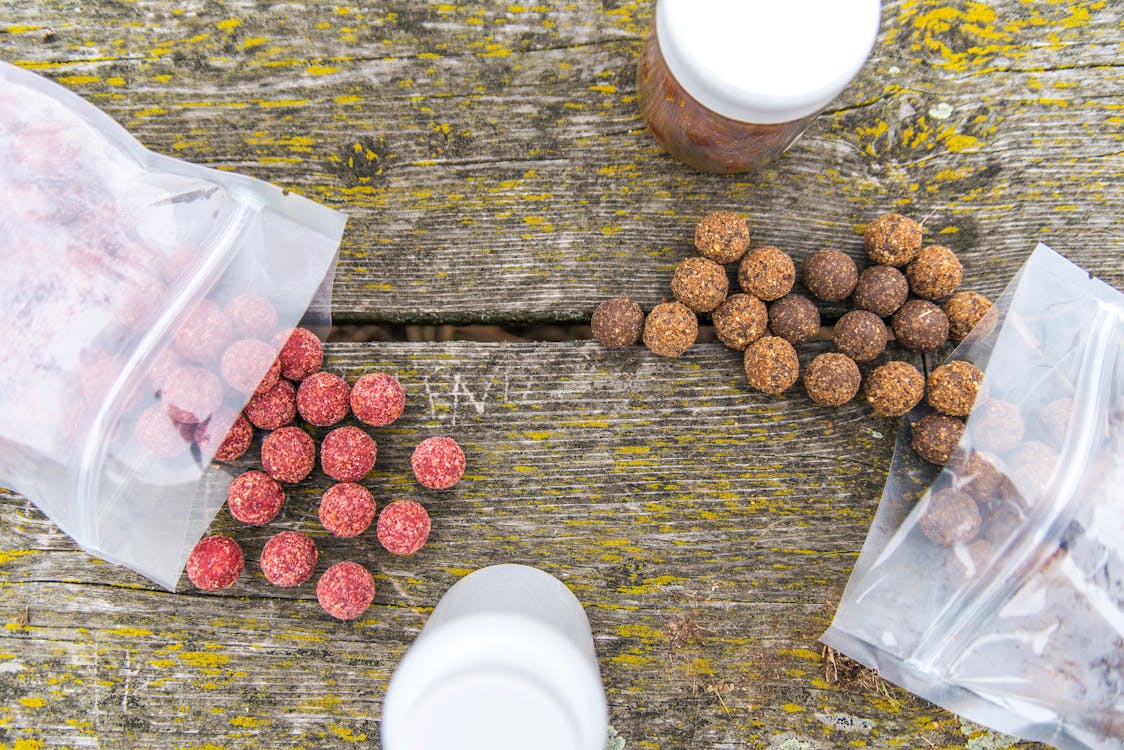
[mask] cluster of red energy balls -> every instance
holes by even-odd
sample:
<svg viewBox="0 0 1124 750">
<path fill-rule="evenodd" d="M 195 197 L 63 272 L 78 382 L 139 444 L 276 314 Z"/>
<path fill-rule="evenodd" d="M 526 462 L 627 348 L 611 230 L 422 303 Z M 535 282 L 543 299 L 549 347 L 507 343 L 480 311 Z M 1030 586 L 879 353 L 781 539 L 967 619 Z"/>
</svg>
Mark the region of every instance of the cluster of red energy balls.
<svg viewBox="0 0 1124 750">
<path fill-rule="evenodd" d="M 305 328 L 295 328 L 279 351 L 276 361 L 216 449 L 214 459 L 228 463 L 242 456 L 251 445 L 255 427 L 268 431 L 261 444 L 261 470 L 249 469 L 234 479 L 228 490 L 227 506 L 234 519 L 253 526 L 266 525 L 277 516 L 285 500 L 284 485 L 302 482 L 315 468 L 318 451 L 321 470 L 335 482 L 322 496 L 317 515 L 325 530 L 340 538 L 358 537 L 377 520 L 376 535 L 382 546 L 393 555 L 412 555 L 424 546 L 431 528 L 429 514 L 419 502 L 395 499 L 378 512 L 373 494 L 360 483 L 376 465 L 377 443 L 364 429 L 351 425 L 335 427 L 323 437 L 318 448 L 308 431 L 292 424 L 298 415 L 305 423 L 318 427 L 336 426 L 350 414 L 363 424 L 378 427 L 388 426 L 404 413 L 405 393 L 397 378 L 385 372 L 367 373 L 350 385 L 341 376 L 322 370 L 323 346 L 316 335 Z M 341 620 L 353 620 L 369 608 L 375 596 L 375 582 L 369 571 L 358 563 L 347 561 L 332 565 L 317 579 L 317 599 L 324 611 Z M 306 583 L 315 572 L 319 556 L 314 540 L 302 532 L 285 530 L 267 540 L 260 557 L 261 572 L 274 586 L 293 587 Z M 244 554 L 239 544 L 230 536 L 214 535 L 202 538 L 190 553 L 186 568 L 190 581 L 201 590 L 219 590 L 231 586 L 244 570 Z M 430 490 L 448 490 L 461 479 L 466 465 L 464 452 L 453 438 L 440 436 L 424 439 L 412 453 L 411 466 L 418 483 Z"/>
</svg>

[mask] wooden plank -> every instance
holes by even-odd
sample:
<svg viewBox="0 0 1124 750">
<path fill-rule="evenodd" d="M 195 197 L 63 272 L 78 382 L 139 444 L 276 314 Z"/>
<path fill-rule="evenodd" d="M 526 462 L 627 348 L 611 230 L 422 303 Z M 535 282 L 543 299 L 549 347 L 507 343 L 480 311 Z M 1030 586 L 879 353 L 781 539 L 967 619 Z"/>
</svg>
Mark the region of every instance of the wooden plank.
<svg viewBox="0 0 1124 750">
<path fill-rule="evenodd" d="M 478 2 L 424 6 L 405 0 L 362 6 L 304 3 L 170 3 L 165 0 L 94 4 L 78 15 L 69 4 L 42 0 L 6 9 L 0 56 L 50 76 L 95 102 L 157 151 L 262 177 L 347 211 L 350 217 L 335 288 L 336 316 L 342 322 L 481 322 L 582 321 L 606 297 L 629 293 L 648 308 L 668 295 L 670 271 L 691 249 L 692 226 L 705 211 L 729 208 L 749 215 L 757 244 L 777 244 L 802 259 L 826 245 L 861 257 L 860 229 L 876 214 L 893 209 L 924 220 L 928 237 L 963 253 L 966 287 L 994 297 L 1040 239 L 1119 287 L 1124 284 L 1118 223 L 1124 180 L 1121 150 L 1118 4 L 996 1 L 992 3 L 887 2 L 878 46 L 862 73 L 782 160 L 756 174 L 730 177 L 705 175 L 680 167 L 661 154 L 637 115 L 632 68 L 651 15 L 650 2 L 509 4 Z"/>
<path fill-rule="evenodd" d="M 827 625 L 871 520 L 889 463 L 898 420 L 874 417 L 861 402 L 836 409 L 815 407 L 798 389 L 779 399 L 752 392 L 745 383 L 738 354 L 717 344 L 698 345 L 677 361 L 656 358 L 639 347 L 609 352 L 596 344 L 398 344 L 332 344 L 327 367 L 351 379 L 374 369 L 396 372 L 409 394 L 406 414 L 391 427 L 371 431 L 379 442 L 379 461 L 369 485 L 381 504 L 398 497 L 425 503 L 435 523 L 429 544 L 414 557 L 391 559 L 368 532 L 354 540 L 333 539 L 316 523 L 316 500 L 329 481 L 318 471 L 290 494 L 280 517 L 265 528 L 242 526 L 221 511 L 211 530 L 233 534 L 247 549 L 248 569 L 231 590 L 209 595 L 183 585 L 179 594 L 162 591 L 127 570 L 91 561 L 18 494 L 0 494 L 0 737 L 18 747 L 194 747 L 252 748 L 377 746 L 379 707 L 390 673 L 446 587 L 472 569 L 496 562 L 520 562 L 543 567 L 568 583 L 585 605 L 593 628 L 615 729 L 631 748 L 848 747 L 852 744 L 961 747 L 971 732 L 954 717 L 887 685 L 826 681 L 817 639 Z M 266 538 L 280 529 L 304 529 L 318 541 L 320 568 L 350 558 L 370 566 L 379 585 L 374 608 L 354 623 L 336 622 L 319 610 L 311 583 L 293 590 L 270 587 L 254 563 Z M 467 451 L 469 470 L 449 493 L 429 493 L 413 482 L 407 463 L 414 444 L 433 433 L 454 435 Z"/>
</svg>

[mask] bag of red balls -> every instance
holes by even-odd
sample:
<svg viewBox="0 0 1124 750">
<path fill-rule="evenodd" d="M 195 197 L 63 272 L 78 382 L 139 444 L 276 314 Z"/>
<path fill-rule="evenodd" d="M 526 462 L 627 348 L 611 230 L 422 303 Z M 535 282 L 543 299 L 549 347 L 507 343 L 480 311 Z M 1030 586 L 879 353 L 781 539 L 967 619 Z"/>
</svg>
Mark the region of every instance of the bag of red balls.
<svg viewBox="0 0 1124 750">
<path fill-rule="evenodd" d="M 146 150 L 110 117 L 74 94 L 40 76 L 0 62 L 0 300 L 0 481 L 25 495 L 89 553 L 133 569 L 170 589 L 174 588 L 191 549 L 225 500 L 229 475 L 208 468 L 252 393 L 276 378 L 277 354 L 293 326 L 328 326 L 331 284 L 345 217 L 338 212 L 249 177 L 200 167 Z"/>
<path fill-rule="evenodd" d="M 1117 748 L 1124 733 L 1124 441 L 1124 295 L 1040 244 L 997 302 L 947 360 L 928 374 L 927 402 L 905 417 L 878 513 L 824 642 L 927 700 L 999 731 L 1063 748 Z"/>
</svg>

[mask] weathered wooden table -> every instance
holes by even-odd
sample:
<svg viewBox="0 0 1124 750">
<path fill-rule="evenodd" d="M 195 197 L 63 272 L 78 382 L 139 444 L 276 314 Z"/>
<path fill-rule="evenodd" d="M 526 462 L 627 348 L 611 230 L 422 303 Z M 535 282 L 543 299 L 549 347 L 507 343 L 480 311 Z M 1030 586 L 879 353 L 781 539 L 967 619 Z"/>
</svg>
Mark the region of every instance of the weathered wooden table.
<svg viewBox="0 0 1124 750">
<path fill-rule="evenodd" d="M 565 580 L 588 608 L 606 684 L 617 747 L 646 748 L 995 747 L 1006 743 L 867 674 L 823 662 L 819 643 L 873 517 L 899 425 L 857 402 L 838 409 L 815 407 L 798 387 L 775 399 L 747 387 L 738 354 L 711 340 L 670 361 L 638 347 L 610 352 L 593 341 L 334 342 L 327 367 L 351 379 L 374 368 L 396 372 L 408 391 L 407 413 L 394 427 L 378 430 L 380 464 L 368 483 L 378 498 L 424 501 L 435 521 L 429 545 L 415 557 L 391 559 L 368 533 L 356 540 L 331 539 L 315 520 L 324 478 L 291 493 L 281 517 L 267 528 L 239 527 L 224 510 L 212 526 L 243 541 L 250 563 L 235 587 L 218 594 L 164 591 L 129 571 L 91 559 L 17 493 L 0 494 L 0 747 L 377 747 L 380 703 L 390 674 L 444 589 L 473 568 L 505 560 L 539 566 Z M 727 177 L 695 173 L 664 157 L 637 117 L 632 71 L 651 13 L 651 2 L 454 3 L 174 2 L 167 0 L 72 2 L 6 3 L 0 15 L 0 57 L 50 77 L 99 105 L 155 151 L 263 178 L 347 212 L 350 217 L 335 282 L 334 317 L 346 326 L 464 324 L 581 326 L 600 300 L 627 293 L 649 308 L 669 295 L 670 272 L 691 250 L 693 224 L 707 211 L 726 208 L 748 215 L 756 245 L 778 244 L 800 260 L 828 245 L 862 259 L 861 230 L 878 213 L 893 209 L 923 220 L 928 237 L 960 252 L 967 287 L 994 298 L 1040 239 L 1116 286 L 1123 286 L 1121 9 L 1112 3 L 889 1 L 879 42 L 863 73 L 783 158 L 757 174 Z M 350 558 L 370 566 L 380 584 L 374 607 L 355 623 L 336 622 L 318 608 L 311 583 L 294 590 L 268 586 L 253 562 L 265 539 L 279 528 L 305 529 L 321 544 L 321 567 Z M 408 455 L 421 436 L 453 434 L 468 451 L 469 473 L 453 492 L 425 493 L 409 476 Z"/>
</svg>

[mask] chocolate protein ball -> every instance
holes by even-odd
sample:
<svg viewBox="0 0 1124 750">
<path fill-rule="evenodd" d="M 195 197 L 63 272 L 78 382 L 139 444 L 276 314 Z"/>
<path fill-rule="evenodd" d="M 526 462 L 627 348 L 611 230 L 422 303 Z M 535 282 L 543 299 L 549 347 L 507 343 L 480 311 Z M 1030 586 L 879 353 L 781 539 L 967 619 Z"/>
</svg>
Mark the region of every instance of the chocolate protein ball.
<svg viewBox="0 0 1124 750">
<path fill-rule="evenodd" d="M 750 294 L 738 293 L 730 296 L 712 312 L 711 318 L 717 338 L 728 347 L 738 350 L 743 350 L 753 342 L 765 334 L 768 323 L 768 311 L 764 302 Z"/>
<path fill-rule="evenodd" d="M 333 430 L 323 437 L 320 448 L 321 467 L 325 474 L 338 482 L 357 482 L 370 473 L 376 463 L 377 451 L 376 441 L 360 428 L 352 426 L 344 426 Z"/>
<path fill-rule="evenodd" d="M 299 586 L 311 578 L 317 564 L 318 554 L 314 541 L 308 535 L 295 531 L 282 531 L 268 540 L 262 550 L 259 562 L 261 570 L 268 581 L 275 585 L 285 587 Z"/>
<path fill-rule="evenodd" d="M 974 292 L 967 291 L 953 293 L 943 304 L 942 308 L 949 320 L 949 335 L 954 342 L 959 343 L 979 324 L 992 307 L 992 302 L 982 295 Z M 984 330 L 983 335 L 989 333 Z"/>
<path fill-rule="evenodd" d="M 287 379 L 280 379 L 272 388 L 264 392 L 253 394 L 242 411 L 253 426 L 266 430 L 274 430 L 292 423 L 296 416 L 296 387 Z"/>
<path fill-rule="evenodd" d="M 860 275 L 852 296 L 852 301 L 857 308 L 869 311 L 881 317 L 888 317 L 898 310 L 908 297 L 909 291 L 908 281 L 905 276 L 899 269 L 885 265 L 875 265 L 864 270 Z"/>
<path fill-rule="evenodd" d="M 944 246 L 934 245 L 922 248 L 915 259 L 906 266 L 905 273 L 911 290 L 916 296 L 932 300 L 943 298 L 952 294 L 960 283 L 962 278 L 963 267 L 954 251 Z"/>
<path fill-rule="evenodd" d="M 375 517 L 377 508 L 375 500 L 371 492 L 361 485 L 353 483 L 336 483 L 323 494 L 318 511 L 318 517 L 324 528 L 337 537 L 348 538 L 357 536 L 369 528 Z"/>
<path fill-rule="evenodd" d="M 666 302 L 658 305 L 649 313 L 646 319 L 642 336 L 644 344 L 654 353 L 666 357 L 677 357 L 686 351 L 696 341 L 698 334 L 698 321 L 695 312 L 680 302 Z"/>
<path fill-rule="evenodd" d="M 867 310 L 852 310 L 841 317 L 834 326 L 833 337 L 834 344 L 839 351 L 857 362 L 864 362 L 875 358 L 884 351 L 888 337 L 888 332 L 885 324 L 879 316 Z"/>
<path fill-rule="evenodd" d="M 292 483 L 300 482 L 310 474 L 315 465 L 316 447 L 310 435 L 298 427 L 289 426 L 278 429 L 268 434 L 263 440 L 261 450 L 261 461 L 264 469 L 268 474 L 279 482 Z"/>
<path fill-rule="evenodd" d="M 1004 472 L 998 468 L 999 459 L 992 455 L 973 450 L 969 453 L 955 452 L 947 464 L 954 478 L 955 485 L 972 496 L 978 502 L 986 502 L 999 496 L 1002 486 L 1008 481 Z"/>
<path fill-rule="evenodd" d="M 969 415 L 982 386 L 984 375 L 983 371 L 970 362 L 953 360 L 934 369 L 928 376 L 926 397 L 929 405 L 942 414 L 961 417 Z"/>
<path fill-rule="evenodd" d="M 937 544 L 948 547 L 969 542 L 976 538 L 980 530 L 982 520 L 975 500 L 967 494 L 956 489 L 949 488 L 930 494 L 925 501 L 919 521 L 919 525 L 924 535 Z"/>
<path fill-rule="evenodd" d="M 671 289 L 676 299 L 696 312 L 710 312 L 726 298 L 728 290 L 728 280 L 725 268 L 714 261 L 701 256 L 693 256 L 685 259 L 678 264 L 671 281 Z"/>
<path fill-rule="evenodd" d="M 899 361 L 892 361 L 880 366 L 871 372 L 866 381 L 866 397 L 874 409 L 882 415 L 894 417 L 904 415 L 920 402 L 924 394 L 925 378 L 912 364 Z"/>
<path fill-rule="evenodd" d="M 851 400 L 858 392 L 861 382 L 861 375 L 858 367 L 854 360 L 844 354 L 828 352 L 816 356 L 805 370 L 803 376 L 803 381 L 807 394 L 815 403 L 831 406 L 839 406 Z"/>
<path fill-rule="evenodd" d="M 814 339 L 818 332 L 820 324 L 820 315 L 815 303 L 803 295 L 790 293 L 772 303 L 768 309 L 769 328 L 773 335 L 781 337 L 793 344 L 805 343 Z"/>
<path fill-rule="evenodd" d="M 973 445 L 981 450 L 1001 454 L 1016 447 L 1022 440 L 1025 430 L 1025 424 L 1018 406 L 1008 401 L 995 398 L 989 398 L 974 406 L 972 417 L 972 435 Z"/>
<path fill-rule="evenodd" d="M 864 246 L 869 257 L 875 263 L 898 267 L 905 265 L 915 258 L 921 249 L 922 231 L 920 224 L 910 218 L 894 213 L 887 213 L 878 217 L 869 224 L 864 234 Z"/>
<path fill-rule="evenodd" d="M 351 388 L 349 399 L 352 412 L 360 421 L 372 426 L 386 426 L 393 423 L 403 413 L 405 406 L 405 391 L 397 378 L 390 373 L 367 373 L 358 379 Z"/>
<path fill-rule="evenodd" d="M 393 555 L 410 555 L 421 549 L 427 541 L 431 528 L 431 520 L 425 508 L 417 502 L 406 500 L 397 500 L 387 505 L 379 516 L 376 528 L 377 537 L 384 548 Z"/>
<path fill-rule="evenodd" d="M 949 328 L 948 318 L 940 307 L 926 300 L 914 299 L 906 302 L 891 318 L 891 325 L 896 339 L 901 346 L 912 351 L 923 352 L 931 351 L 939 347 L 947 341 Z"/>
<path fill-rule="evenodd" d="M 444 490 L 453 487 L 462 477 L 466 468 L 466 458 L 463 450 L 454 439 L 446 436 L 435 436 L 426 439 L 417 445 L 411 456 L 411 467 L 416 479 L 422 486 L 432 490 Z"/>
<path fill-rule="evenodd" d="M 367 569 L 355 562 L 345 561 L 333 565 L 324 572 L 318 581 L 316 587 L 317 598 L 320 605 L 329 615 L 341 620 L 352 620 L 358 617 L 371 606 L 376 592 L 376 587 L 373 577 Z"/>
<path fill-rule="evenodd" d="M 186 570 L 189 580 L 197 587 L 204 590 L 218 590 L 230 587 L 240 575 L 244 567 L 244 556 L 241 548 L 233 538 L 221 535 L 213 535 L 201 539 L 194 547 L 186 563 Z"/>
<path fill-rule="evenodd" d="M 965 428 L 964 423 L 959 419 L 941 414 L 929 414 L 911 424 L 911 445 L 920 457 L 933 464 L 944 465 L 950 460 L 959 442 Z"/>
<path fill-rule="evenodd" d="M 317 426 L 330 426 L 344 419 L 350 411 L 350 387 L 344 379 L 336 374 L 321 370 L 303 379 L 297 389 L 296 396 L 297 411 L 307 423 Z"/>
<path fill-rule="evenodd" d="M 796 383 L 799 376 L 799 362 L 796 352 L 791 343 L 778 336 L 765 336 L 750 344 L 746 349 L 744 355 L 744 367 L 749 384 L 755 389 L 770 395 L 779 395 Z"/>
<path fill-rule="evenodd" d="M 781 249 L 771 246 L 764 246 L 753 250 L 743 257 L 739 266 L 738 280 L 742 290 L 767 302 L 779 299 L 790 292 L 795 282 L 796 275 L 795 266 L 790 256 Z"/>
<path fill-rule="evenodd" d="M 639 305 L 630 297 L 617 297 L 601 303 L 595 310 L 591 319 L 591 327 L 594 338 L 607 348 L 617 348 L 631 346 L 639 341 L 644 325 L 644 315 Z"/>
<path fill-rule="evenodd" d="M 236 477 L 230 484 L 227 494 L 227 502 L 230 513 L 235 519 L 250 525 L 264 525 L 273 520 L 280 510 L 285 499 L 285 492 L 277 481 L 264 472 L 256 470 L 249 470 Z"/>
<path fill-rule="evenodd" d="M 695 226 L 694 245 L 701 255 L 721 264 L 733 263 L 741 259 L 749 247 L 750 239 L 749 228 L 746 221 L 736 213 L 727 211 L 717 211 L 707 215 Z"/>
<path fill-rule="evenodd" d="M 838 302 L 850 295 L 855 288 L 858 280 L 858 271 L 854 260 L 840 250 L 826 249 L 816 253 L 805 262 L 803 270 L 803 284 L 814 296 L 823 301 Z"/>
</svg>

